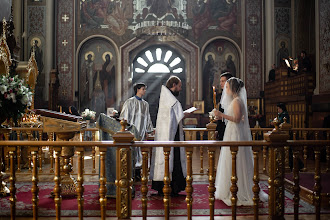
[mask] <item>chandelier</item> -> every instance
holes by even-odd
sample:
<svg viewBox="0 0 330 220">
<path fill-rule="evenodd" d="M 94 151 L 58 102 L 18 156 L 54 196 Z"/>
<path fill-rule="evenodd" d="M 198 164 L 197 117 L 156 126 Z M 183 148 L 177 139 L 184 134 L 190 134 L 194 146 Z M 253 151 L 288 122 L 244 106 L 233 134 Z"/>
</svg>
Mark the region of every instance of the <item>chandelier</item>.
<svg viewBox="0 0 330 220">
<path fill-rule="evenodd" d="M 157 21 L 145 21 L 140 24 L 141 26 L 136 28 L 136 31 L 135 31 L 137 38 L 143 39 L 147 39 L 151 37 L 156 37 L 160 41 L 175 41 L 179 38 L 177 37 L 182 37 L 184 38 L 188 36 L 189 25 L 188 24 L 184 22 L 170 21 L 162 21 L 158 23 L 155 22 Z"/>
</svg>

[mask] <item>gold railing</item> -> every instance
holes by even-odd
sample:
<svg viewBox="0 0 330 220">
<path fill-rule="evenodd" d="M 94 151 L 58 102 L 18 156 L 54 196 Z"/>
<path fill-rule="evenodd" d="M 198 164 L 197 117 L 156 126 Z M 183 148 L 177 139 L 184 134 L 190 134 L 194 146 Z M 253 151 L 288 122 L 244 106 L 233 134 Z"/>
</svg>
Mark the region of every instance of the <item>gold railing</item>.
<svg viewBox="0 0 330 220">
<path fill-rule="evenodd" d="M 292 140 L 287 141 L 288 137 L 285 133 L 276 130 L 266 136 L 266 141 L 231 142 L 205 141 L 160 142 L 150 141 L 133 142 L 132 134 L 128 132 L 118 132 L 114 137 L 114 141 L 90 141 L 86 142 L 72 141 L 0 141 L 0 148 L 8 147 L 10 166 L 10 176 L 9 181 L 10 185 L 11 219 L 15 219 L 16 207 L 16 170 L 15 157 L 20 146 L 30 146 L 33 168 L 31 175 L 32 183 L 31 191 L 32 195 L 33 218 L 38 220 L 39 187 L 38 170 L 39 148 L 43 146 L 52 146 L 55 153 L 54 196 L 56 219 L 61 219 L 61 188 L 60 161 L 62 146 L 74 148 L 77 155 L 78 170 L 77 187 L 78 215 L 79 219 L 83 219 L 84 201 L 84 184 L 83 157 L 85 148 L 98 147 L 100 154 L 100 167 L 99 188 L 101 219 L 106 219 L 106 206 L 107 200 L 106 196 L 105 159 L 106 150 L 110 147 L 117 147 L 117 177 L 116 184 L 117 188 L 116 209 L 118 219 L 129 219 L 131 215 L 131 208 L 132 200 L 131 193 L 132 187 L 131 164 L 131 147 L 141 147 L 143 158 L 141 186 L 143 219 L 147 219 L 148 187 L 148 155 L 153 147 L 163 147 L 165 160 L 164 193 L 164 208 L 165 220 L 170 218 L 170 193 L 169 156 L 171 147 L 185 147 L 187 160 L 186 194 L 188 220 L 192 218 L 192 201 L 194 197 L 193 191 L 192 160 L 193 148 L 202 146 L 208 149 L 209 170 L 208 174 L 209 186 L 208 185 L 210 219 L 214 219 L 214 210 L 215 174 L 214 170 L 215 162 L 215 151 L 222 146 L 229 146 L 232 153 L 232 185 L 230 189 L 232 196 L 232 218 L 236 220 L 237 212 L 237 193 L 236 158 L 239 147 L 252 146 L 254 161 L 253 191 L 254 195 L 254 219 L 258 219 L 259 215 L 258 205 L 259 201 L 259 153 L 265 145 L 268 149 L 269 197 L 269 219 L 284 219 L 284 178 L 285 166 L 284 147 L 289 146 L 294 148 L 294 217 L 298 220 L 299 212 L 299 172 L 297 156 L 301 147 L 306 146 L 315 152 L 315 171 L 314 202 L 316 219 L 320 219 L 321 182 L 320 147 L 330 146 L 330 141 L 320 140 L 316 141 Z"/>
</svg>

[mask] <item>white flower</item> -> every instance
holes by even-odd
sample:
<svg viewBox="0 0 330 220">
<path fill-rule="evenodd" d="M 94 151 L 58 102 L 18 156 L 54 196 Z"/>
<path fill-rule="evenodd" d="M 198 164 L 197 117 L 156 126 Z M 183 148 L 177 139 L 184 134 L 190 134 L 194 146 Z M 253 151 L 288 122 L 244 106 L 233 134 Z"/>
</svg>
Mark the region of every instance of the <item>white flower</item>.
<svg viewBox="0 0 330 220">
<path fill-rule="evenodd" d="M 0 90 L 1 94 L 5 94 L 3 93 L 7 92 L 7 86 L 5 85 L 0 85 Z"/>
<path fill-rule="evenodd" d="M 16 104 L 16 97 L 15 93 L 10 93 L 7 98 L 9 99 L 11 98 L 14 104 L 15 102 Z M 8 97 L 9 97 L 10 98 L 8 98 Z"/>
</svg>

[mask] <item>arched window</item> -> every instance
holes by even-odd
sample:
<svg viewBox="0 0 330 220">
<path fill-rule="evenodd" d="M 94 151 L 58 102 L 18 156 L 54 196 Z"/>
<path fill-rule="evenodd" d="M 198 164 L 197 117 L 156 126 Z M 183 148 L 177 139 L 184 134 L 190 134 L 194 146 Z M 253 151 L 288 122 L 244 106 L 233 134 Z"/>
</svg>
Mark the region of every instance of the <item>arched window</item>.
<svg viewBox="0 0 330 220">
<path fill-rule="evenodd" d="M 184 63 L 182 59 L 177 52 L 168 47 L 162 46 L 154 46 L 141 52 L 136 58 L 133 63 L 133 76 L 135 72 L 136 73 L 154 73 L 175 74 L 184 73 Z"/>
<path fill-rule="evenodd" d="M 166 45 L 153 45 L 139 52 L 133 60 L 132 65 L 132 83 L 141 82 L 145 83 L 147 86 L 147 90 L 146 94 L 143 98 L 149 103 L 150 114 L 154 125 L 155 125 L 158 108 L 161 85 L 165 85 L 168 78 L 172 75 L 178 76 L 181 80 L 184 85 L 186 80 L 185 77 L 185 61 L 183 57 L 174 49 Z M 185 91 L 186 87 L 183 86 L 181 93 L 177 99 L 184 105 L 185 101 Z"/>
</svg>

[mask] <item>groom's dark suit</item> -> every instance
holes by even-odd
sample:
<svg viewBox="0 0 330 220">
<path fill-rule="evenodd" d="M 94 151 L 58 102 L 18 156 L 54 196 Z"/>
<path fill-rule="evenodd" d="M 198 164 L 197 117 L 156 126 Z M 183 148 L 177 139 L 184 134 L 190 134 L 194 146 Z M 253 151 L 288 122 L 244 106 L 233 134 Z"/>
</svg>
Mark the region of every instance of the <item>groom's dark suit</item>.
<svg viewBox="0 0 330 220">
<path fill-rule="evenodd" d="M 223 140 L 223 138 L 226 126 L 225 122 L 221 119 L 220 118 L 217 122 L 217 128 L 216 126 L 217 136 L 217 140 Z M 219 106 L 219 111 L 223 113 L 224 111 L 225 110 L 221 108 L 221 103 Z"/>
</svg>

